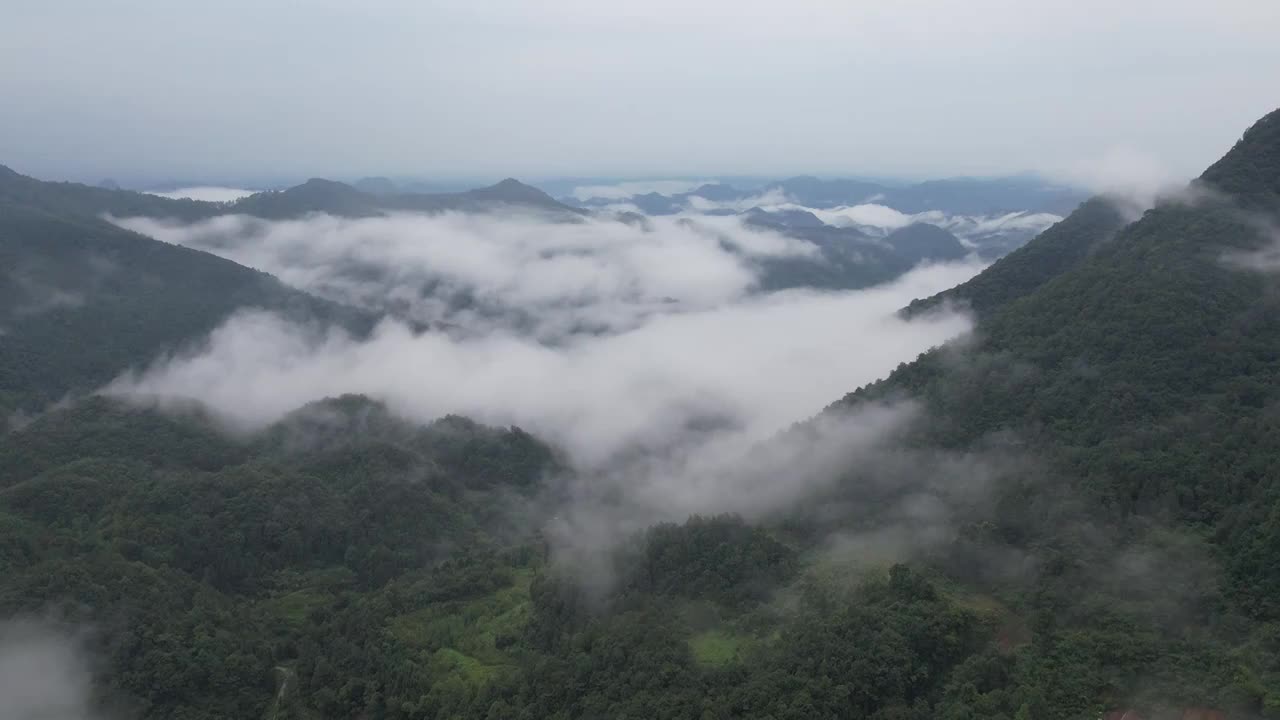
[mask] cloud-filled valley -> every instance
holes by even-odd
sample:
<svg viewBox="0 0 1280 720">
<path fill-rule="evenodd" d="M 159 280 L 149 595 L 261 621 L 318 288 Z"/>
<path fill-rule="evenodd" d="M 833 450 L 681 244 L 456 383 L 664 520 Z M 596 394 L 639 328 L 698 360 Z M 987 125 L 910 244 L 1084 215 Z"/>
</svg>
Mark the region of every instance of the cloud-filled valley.
<svg viewBox="0 0 1280 720">
<path fill-rule="evenodd" d="M 804 288 L 760 293 L 758 261 L 781 258 L 823 262 L 806 241 L 745 224 L 738 217 L 657 217 L 640 224 L 593 218 L 567 223 L 527 214 L 401 214 L 349 220 L 320 214 L 283 222 L 228 215 L 192 225 L 136 218 L 115 222 L 165 241 L 205 250 L 271 273 L 297 288 L 387 314 L 367 337 L 250 308 L 235 314 L 198 346 L 119 377 L 106 392 L 164 405 L 166 398 L 196 398 L 240 431 L 261 428 L 309 402 L 348 393 L 365 394 L 418 422 L 456 413 L 497 425 L 515 424 L 564 448 L 580 473 L 628 490 L 626 499 L 658 517 L 731 510 L 751 514 L 776 510 L 830 479 L 818 470 L 783 483 L 743 473 L 742 459 L 751 448 L 817 413 L 831 401 L 969 329 L 967 316 L 948 312 L 905 321 L 896 312 L 911 301 L 956 285 L 982 269 L 978 261 L 924 265 L 886 284 L 854 291 L 826 292 Z M 907 406 L 886 408 L 827 427 L 822 446 L 869 449 L 912 413 Z M 827 452 L 810 445 L 805 458 Z"/>
<path fill-rule="evenodd" d="M 808 256 L 814 249 L 801 240 L 743 227 L 735 218 L 707 218 L 699 225 L 657 217 L 651 230 L 612 221 L 544 222 L 535 217 L 446 214 L 439 216 L 403 215 L 355 220 L 321 216 L 275 223 L 235 215 L 187 226 L 134 218 L 121 224 L 159 239 L 204 249 L 276 275 L 289 284 L 342 301 L 376 307 L 376 298 L 403 298 L 410 320 L 439 328 L 421 334 L 390 318 L 367 340 L 290 325 L 277 317 L 245 311 L 215 332 L 205 353 L 156 366 L 139 381 L 144 388 L 205 395 L 245 421 L 260 423 L 324 394 L 368 391 L 423 419 L 454 411 L 553 429 L 585 455 L 605 455 L 653 432 L 652 426 L 678 427 L 684 415 L 741 415 L 745 407 L 752 431 L 804 418 L 830 400 L 967 327 L 959 316 L 905 324 L 892 314 L 909 301 L 958 283 L 979 269 L 971 263 L 922 269 L 888 286 L 851 293 L 791 292 L 752 296 L 756 257 Z M 438 296 L 462 293 L 475 299 L 470 307 L 452 308 Z M 533 326 L 508 322 L 516 310 L 533 319 Z M 475 305 L 509 311 L 475 317 Z"/>
</svg>

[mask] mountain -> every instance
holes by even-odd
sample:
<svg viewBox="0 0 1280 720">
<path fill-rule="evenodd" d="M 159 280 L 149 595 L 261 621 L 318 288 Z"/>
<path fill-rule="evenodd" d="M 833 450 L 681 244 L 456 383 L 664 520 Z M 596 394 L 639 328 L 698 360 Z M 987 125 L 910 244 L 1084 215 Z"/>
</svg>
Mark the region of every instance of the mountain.
<svg viewBox="0 0 1280 720">
<path fill-rule="evenodd" d="M 37 412 L 67 396 L 92 391 L 122 372 L 202 338 L 239 308 L 262 308 L 300 319 L 336 322 L 358 332 L 371 328 L 373 318 L 289 288 L 270 276 L 212 255 L 153 240 L 90 216 L 54 214 L 43 208 L 63 202 L 64 185 L 50 183 L 52 199 L 27 204 L 0 194 L 0 416 L 7 420 L 13 411 Z"/>
<path fill-rule="evenodd" d="M 900 253 L 923 260 L 945 261 L 962 259 L 969 254 L 968 249 L 951 233 L 939 227 L 926 223 L 913 223 L 893 231 L 885 238 L 885 242 Z"/>
<path fill-rule="evenodd" d="M 890 186 L 864 181 L 844 179 L 823 179 L 801 175 L 766 186 L 765 190 L 780 190 L 799 204 L 810 207 L 827 208 L 872 203 L 886 205 L 906 214 L 939 211 L 948 215 L 981 216 L 998 215 L 1019 211 L 1061 214 L 1069 211 L 1085 199 L 1080 190 L 1052 184 L 1035 177 L 961 178 L 934 180 L 902 186 Z"/>
<path fill-rule="evenodd" d="M 320 212 L 347 217 L 367 217 L 394 211 L 432 213 L 451 211 L 466 212 L 486 212 L 507 208 L 534 210 L 570 219 L 578 217 L 582 212 L 556 201 L 541 191 L 510 178 L 491 186 L 461 192 L 432 194 L 401 193 L 376 195 L 364 192 L 343 183 L 316 178 L 283 191 L 259 193 L 217 208 L 215 214 L 246 214 L 267 219 L 291 219 L 310 213 Z"/>
<path fill-rule="evenodd" d="M 633 196 L 627 200 L 646 215 L 669 215 L 682 211 L 682 201 L 654 192 Z"/>
<path fill-rule="evenodd" d="M 573 220 L 583 212 L 560 203 L 541 191 L 512 179 L 506 179 L 492 186 L 459 192 L 428 194 L 408 193 L 370 194 L 344 183 L 318 178 L 284 190 L 258 193 L 230 203 L 217 203 L 167 198 L 136 192 L 93 187 L 75 183 L 49 183 L 22 175 L 0 165 L 0 198 L 55 213 L 98 217 L 105 214 L 117 217 L 141 216 L 191 221 L 231 214 L 245 214 L 266 219 L 291 219 L 310 213 L 320 212 L 347 217 L 366 217 L 394 211 L 435 213 L 448 211 L 486 212 L 504 208 L 527 209 Z"/>
<path fill-rule="evenodd" d="M 991 659 L 999 670 L 970 695 L 991 714 L 1029 711 L 1029 717 L 1073 717 L 1108 707 L 1135 707 L 1148 716 L 1182 707 L 1226 707 L 1230 717 L 1273 717 L 1280 707 L 1280 647 L 1266 644 L 1280 626 L 1280 475 L 1280 414 L 1280 276 L 1254 260 L 1275 248 L 1274 224 L 1280 214 L 1280 119 L 1280 110 L 1257 122 L 1229 152 L 1202 175 L 1189 197 L 1166 199 L 1123 228 L 1102 199 L 1093 201 L 957 293 L 980 309 L 980 324 L 968 343 L 931 352 L 833 406 L 833 412 L 894 398 L 912 397 L 922 404 L 913 444 L 979 453 L 997 443 L 1032 465 L 997 484 L 989 508 L 939 561 L 945 566 L 972 568 L 993 557 L 1035 557 L 1039 570 L 1024 584 L 965 580 L 989 597 L 1013 599 L 1009 619 L 1021 616 L 1034 626 L 1031 643 L 1011 661 Z"/>
<path fill-rule="evenodd" d="M 721 183 L 704 184 L 686 194 L 699 197 L 716 202 L 730 202 L 738 200 L 748 196 L 749 194 L 730 185 Z"/>
<path fill-rule="evenodd" d="M 867 287 L 892 280 L 923 262 L 942 262 L 958 260 L 968 256 L 969 250 L 947 231 L 932 225 L 916 224 L 902 228 L 883 238 L 875 238 L 856 228 L 830 226 L 808 211 L 798 210 L 765 211 L 758 207 L 741 214 L 746 225 L 776 232 L 808 242 L 818 249 L 817 256 L 773 258 L 757 261 L 762 270 L 761 289 L 768 291 L 803 287 L 846 290 Z"/>
<path fill-rule="evenodd" d="M 419 601 L 455 605 L 513 585 L 528 587 L 529 561 L 514 571 L 492 527 L 503 518 L 503 503 L 532 498 L 539 480 L 560 470 L 554 451 L 517 429 L 490 428 L 452 417 L 424 427 L 405 424 L 366 399 L 348 396 L 306 406 L 247 444 L 228 439 L 198 415 L 163 415 L 98 398 L 36 420 L 19 433 L 0 436 L 0 570 L 0 606 L 6 614 L 44 611 L 65 621 L 92 621 L 102 632 L 92 650 L 101 664 L 94 704 L 129 717 L 243 718 L 301 713 L 303 703 L 329 712 L 352 699 L 346 694 L 329 696 L 311 683 L 354 675 L 353 656 L 323 648 L 333 639 L 350 640 L 335 629 L 351 622 L 343 605 L 413 574 L 419 578 L 403 588 Z M 392 641 L 385 650 L 408 663 L 416 653 L 414 640 Z M 432 618 L 420 617 L 396 628 L 412 635 Z M 294 439 L 314 439 L 329 430 L 333 443 L 297 445 Z M 32 633 L 30 651 L 42 652 L 50 636 Z M 5 642 L 27 626 L 5 623 Z M 408 698 L 389 688 L 399 714 Z M 297 683 L 321 694 L 303 701 Z M 306 668 L 285 656 L 301 653 Z M 319 633 L 308 630 L 315 622 L 329 628 Z M 89 691 L 68 683 L 65 692 Z"/>
<path fill-rule="evenodd" d="M 41 181 L 18 173 L 0 164 L 0 201 L 63 216 L 86 216 L 96 218 L 104 214 L 120 217 L 136 216 L 165 217 L 183 220 L 194 220 L 214 216 L 222 211 L 217 204 L 184 199 L 173 199 L 132 191 L 89 186 L 78 183 Z"/>
<path fill-rule="evenodd" d="M 744 214 L 746 224 L 776 229 L 799 228 L 816 228 L 825 226 L 821 219 L 809 211 L 801 210 L 788 210 L 768 211 L 757 207 L 749 210 Z"/>
<path fill-rule="evenodd" d="M 821 179 L 811 176 L 797 176 L 766 186 L 766 190 L 780 190 L 800 204 L 810 207 L 825 208 L 873 202 L 877 197 L 882 195 L 889 189 L 876 183 L 844 179 Z"/>
<path fill-rule="evenodd" d="M 470 191 L 449 194 L 373 196 L 342 183 L 317 178 L 280 192 L 257 193 L 230 204 L 171 199 L 135 192 L 36 180 L 0 166 L 0 418 L 6 426 L 10 418 L 36 412 L 67 397 L 93 391 L 128 369 L 136 369 L 166 353 L 178 351 L 203 337 L 242 308 L 270 310 L 298 320 L 337 324 L 359 335 L 373 326 L 375 314 L 320 299 L 287 287 L 268 275 L 203 252 L 164 243 L 122 229 L 102 219 L 104 214 L 120 217 L 142 216 L 193 221 L 225 214 L 246 214 L 269 219 L 286 219 L 321 212 L 348 217 L 366 217 L 394 210 L 430 213 L 448 211 L 484 212 L 502 208 L 532 210 L 565 221 L 577 220 L 580 212 L 557 203 L 540 191 L 512 180 Z"/>
<path fill-rule="evenodd" d="M 1086 201 L 1067 217 L 1024 246 L 999 259 L 988 269 L 963 284 L 929 298 L 913 301 L 906 310 L 910 314 L 918 313 L 948 302 L 964 305 L 981 315 L 1033 292 L 1046 282 L 1078 265 L 1109 240 L 1126 224 L 1121 212 L 1111 200 L 1099 197 Z"/>
<path fill-rule="evenodd" d="M 940 210 L 948 214 L 973 216 L 998 215 L 1014 211 L 1045 212 L 1062 215 L 1071 210 L 1086 198 L 1079 189 L 1056 185 L 1034 177 L 1021 176 L 1002 178 L 958 178 L 928 181 L 905 187 L 886 190 L 881 202 L 902 212 L 912 214 L 933 210 Z"/>
<path fill-rule="evenodd" d="M 581 202 L 566 197 L 567 202 L 588 207 L 601 207 L 620 202 L 632 203 L 648 215 L 674 214 L 686 210 L 700 199 L 712 203 L 738 203 L 753 197 L 776 194 L 802 206 L 823 209 L 869 204 L 885 205 L 908 215 L 934 211 L 950 216 L 963 216 L 977 218 L 996 217 L 1012 213 L 1065 215 L 1088 197 L 1080 189 L 1058 185 L 1032 176 L 985 178 L 952 178 L 898 186 L 853 179 L 827 179 L 810 176 L 799 176 L 765 184 L 757 189 L 743 190 L 724 183 L 708 183 L 688 192 L 666 195 L 652 192 L 627 198 L 590 198 Z M 1012 232 L 1022 240 L 1024 233 Z"/>
<path fill-rule="evenodd" d="M 356 189 L 368 194 L 377 195 L 390 195 L 399 192 L 398 186 L 392 181 L 385 177 L 365 177 L 356 181 L 353 185 Z"/>
</svg>

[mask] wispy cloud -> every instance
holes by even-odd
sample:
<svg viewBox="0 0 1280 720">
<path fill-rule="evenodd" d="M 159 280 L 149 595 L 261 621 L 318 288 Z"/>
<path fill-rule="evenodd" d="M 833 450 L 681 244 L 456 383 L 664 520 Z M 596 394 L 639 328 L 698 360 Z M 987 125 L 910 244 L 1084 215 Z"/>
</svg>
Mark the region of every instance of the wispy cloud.
<svg viewBox="0 0 1280 720">
<path fill-rule="evenodd" d="M 717 307 L 746 295 L 757 283 L 755 260 L 816 255 L 816 248 L 800 240 L 743 225 L 738 219 L 709 217 L 692 224 L 677 218 L 653 218 L 643 228 L 601 218 L 566 225 L 531 215 L 470 215 L 454 213 L 434 216 L 403 214 L 352 220 L 321 215 L 293 221 L 271 222 L 243 216 L 226 216 L 191 225 L 141 218 L 117 220 L 123 226 L 161 240 L 205 250 L 276 275 L 286 283 L 335 300 L 378 309 L 393 309 L 415 321 L 485 331 L 496 322 L 510 329 L 515 319 L 541 337 L 558 337 L 584 327 L 599 331 L 633 328 L 649 315 Z"/>
<path fill-rule="evenodd" d="M 977 265 L 923 268 L 888 286 L 850 293 L 793 292 L 741 299 L 720 307 L 652 316 L 633 329 L 613 334 L 578 334 L 550 346 L 506 328 L 459 338 L 439 331 L 416 334 L 402 323 L 387 319 L 368 340 L 357 340 L 337 331 L 318 333 L 268 314 L 246 311 L 214 332 L 205 348 L 194 355 L 163 359 L 142 374 L 118 379 L 109 390 L 118 394 L 196 397 L 244 427 L 261 427 L 306 402 L 350 391 L 383 399 L 407 416 L 424 420 L 458 412 L 490 422 L 521 425 L 567 447 L 584 466 L 599 466 L 630 450 L 671 447 L 697 426 L 721 428 L 749 440 L 758 440 L 795 421 L 808 417 L 848 390 L 884 375 L 899 363 L 968 329 L 966 317 L 944 314 L 907 323 L 896 318 L 895 311 L 910 300 L 951 286 L 976 273 Z"/>
<path fill-rule="evenodd" d="M 94 716 L 92 709 L 92 672 L 80 637 L 54 625 L 33 618 L 18 618 L 0 621 L 0 720 L 31 720 L 47 718 L 54 720 L 88 720 Z"/>
</svg>

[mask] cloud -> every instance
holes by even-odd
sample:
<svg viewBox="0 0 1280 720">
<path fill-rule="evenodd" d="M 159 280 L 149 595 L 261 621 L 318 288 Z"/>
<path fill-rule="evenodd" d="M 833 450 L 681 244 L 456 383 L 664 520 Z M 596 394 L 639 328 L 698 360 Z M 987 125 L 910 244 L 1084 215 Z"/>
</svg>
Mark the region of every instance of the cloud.
<svg viewBox="0 0 1280 720">
<path fill-rule="evenodd" d="M 1087 155 L 1053 174 L 1063 180 L 1115 198 L 1123 211 L 1136 219 L 1144 210 L 1153 206 L 1160 197 L 1179 188 L 1186 180 L 1168 167 L 1155 155 L 1128 145 L 1116 145 L 1096 155 Z"/>
<path fill-rule="evenodd" d="M 175 199 L 187 199 L 221 203 L 234 201 L 253 194 L 258 191 L 216 186 L 197 186 L 177 189 L 170 191 L 148 191 L 148 194 Z"/>
<path fill-rule="evenodd" d="M 12 308 L 13 316 L 37 315 L 62 308 L 78 308 L 85 304 L 85 293 L 43 284 L 37 280 L 18 275 L 15 283 L 18 289 L 28 297 L 26 301 Z"/>
<path fill-rule="evenodd" d="M 444 332 L 415 333 L 403 323 L 386 319 L 365 342 L 333 330 L 318 332 L 261 312 L 241 312 L 213 333 L 206 348 L 193 355 L 161 360 L 140 375 L 117 379 L 109 392 L 127 395 L 189 396 L 203 400 L 242 427 L 261 427 L 306 402 L 350 391 L 383 399 L 402 414 L 425 421 L 449 413 L 463 413 L 491 423 L 518 424 L 566 447 L 584 467 L 599 467 L 635 449 L 669 448 L 698 424 L 727 428 L 748 441 L 760 440 L 788 424 L 811 415 L 846 391 L 884 375 L 899 363 L 968 329 L 967 317 L 942 315 L 904 323 L 894 312 L 910 300 L 954 285 L 978 271 L 975 265 L 922 268 L 887 286 L 851 293 L 828 294 L 799 291 L 739 299 L 719 307 L 652 315 L 636 328 L 612 334 L 575 334 L 551 346 L 506 327 L 458 337 Z"/>
<path fill-rule="evenodd" d="M 517 320 L 541 337 L 558 337 L 585 327 L 596 331 L 630 329 L 652 314 L 717 307 L 748 294 L 758 280 L 753 262 L 766 258 L 816 256 L 816 248 L 803 241 L 743 225 L 738 219 L 708 217 L 691 224 L 676 218 L 651 218 L 644 228 L 606 219 L 589 219 L 580 223 L 554 223 L 533 215 L 400 214 L 351 220 L 321 214 L 294 221 L 271 222 L 244 216 L 225 216 L 190 225 L 146 218 L 116 220 L 120 225 L 164 241 L 204 250 L 274 274 L 288 284 L 338 301 L 381 310 L 392 310 L 417 322 L 453 326 L 465 331 L 486 330 L 495 323 L 509 328 Z"/>
<path fill-rule="evenodd" d="M 904 227 L 916 221 L 912 215 L 906 214 L 887 206 L 871 203 L 823 210 L 794 206 L 798 209 L 807 209 L 829 224 L 840 226 L 867 226 L 876 228 L 893 229 Z"/>
<path fill-rule="evenodd" d="M 579 201 L 585 201 L 594 199 L 607 200 L 625 200 L 633 196 L 654 193 L 669 196 L 688 192 L 708 183 L 714 183 L 714 180 L 649 180 L 645 181 L 628 181 L 609 184 L 578 186 L 571 191 L 571 195 Z"/>
<path fill-rule="evenodd" d="M 884 205 L 869 203 L 831 208 L 813 208 L 794 203 L 785 203 L 769 209 L 807 210 L 827 224 L 839 227 L 856 227 L 872 234 L 884 234 L 915 223 L 928 223 L 947 229 L 963 241 L 974 241 L 1001 235 L 1014 235 L 1031 237 L 1063 219 L 1062 216 L 1050 213 L 1013 212 L 996 216 L 980 216 L 948 215 L 936 209 L 913 214 L 905 213 Z"/>
<path fill-rule="evenodd" d="M 1062 220 L 1062 216 L 1047 212 L 1035 213 L 1023 211 L 1009 213 L 997 216 L 971 216 L 927 217 L 932 215 L 941 216 L 939 212 L 933 211 L 916 216 L 918 222 L 930 222 L 946 229 L 955 235 L 962 241 L 971 245 L 985 238 L 1004 236 L 1016 236 L 1029 239 Z"/>
<path fill-rule="evenodd" d="M 92 717 L 92 674 L 80 638 L 41 621 L 29 619 L 11 619 L 0 623 L 0 720 L 87 720 Z"/>
<path fill-rule="evenodd" d="M 92 300 L 104 281 L 119 269 L 109 258 L 90 253 L 70 275 L 40 258 L 18 256 L 13 266 L 6 271 L 0 271 L 0 278 L 6 276 L 14 291 L 16 300 L 8 310 L 9 316 L 15 319 L 30 316 L 36 316 L 62 309 L 72 309 L 81 307 Z"/>
<path fill-rule="evenodd" d="M 773 188 L 766 191 L 734 200 L 719 201 L 710 199 L 697 195 L 690 195 L 686 197 L 686 204 L 690 210 L 703 213 L 717 211 L 724 211 L 743 212 L 755 207 L 770 208 L 785 205 L 791 202 L 785 191 L 780 188 Z"/>
<path fill-rule="evenodd" d="M 1249 250 L 1234 249 L 1224 252 L 1221 259 L 1227 266 L 1240 269 L 1269 273 L 1280 273 L 1280 226 L 1276 218 L 1256 213 L 1236 212 L 1238 219 L 1258 234 L 1262 242 L 1255 249 Z"/>
</svg>

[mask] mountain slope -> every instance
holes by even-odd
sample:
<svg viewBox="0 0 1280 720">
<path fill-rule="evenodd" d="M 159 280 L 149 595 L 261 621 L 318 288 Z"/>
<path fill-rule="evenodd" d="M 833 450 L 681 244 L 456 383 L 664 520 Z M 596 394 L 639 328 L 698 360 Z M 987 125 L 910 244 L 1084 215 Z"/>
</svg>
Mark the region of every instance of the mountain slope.
<svg viewBox="0 0 1280 720">
<path fill-rule="evenodd" d="M 375 636 L 384 632 L 346 614 L 353 606 L 382 623 L 394 612 L 380 589 L 395 577 L 416 602 L 457 603 L 505 588 L 533 562 L 498 555 L 506 498 L 528 500 L 534 482 L 558 469 L 553 451 L 517 429 L 494 429 L 451 417 L 421 428 L 403 423 L 363 398 L 346 397 L 305 407 L 253 444 L 230 441 L 200 417 L 170 417 L 99 398 L 38 419 L 19 432 L 0 435 L 0 617 L 37 616 L 92 623 L 99 632 L 84 639 L 96 657 L 93 699 L 127 708 L 125 717 L 262 718 L 280 693 L 271 687 L 275 667 L 307 669 L 296 674 L 308 692 L 307 704 L 337 718 L 353 697 L 321 690 L 336 677 L 334 664 L 351 678 L 350 653 L 323 646 L 330 639 L 353 640 L 336 629 L 343 624 Z M 306 435 L 317 425 L 341 430 L 342 442 L 295 449 L 275 440 Z M 387 638 L 383 651 L 408 661 L 414 645 Z M 58 692 L 89 692 L 75 680 Z M 412 698 L 397 694 L 396 713 Z M 363 423 L 370 416 L 386 417 L 385 423 Z M 298 717 L 277 706 L 280 717 Z M 452 553 L 453 565 L 439 562 Z"/>
<path fill-rule="evenodd" d="M 53 215 L 41 209 L 0 201 L 0 378 L 0 417 L 16 410 L 35 412 L 67 395 L 92 391 L 130 367 L 138 367 L 204 336 L 239 308 L 258 308 L 276 311 L 299 319 L 337 322 L 359 332 L 370 327 L 372 320 L 359 313 L 288 288 L 270 276 L 203 252 L 156 241 L 93 218 Z"/>
<path fill-rule="evenodd" d="M 913 301 L 906 310 L 910 314 L 918 313 L 948 302 L 961 304 L 982 315 L 1034 291 L 1049 280 L 1076 266 L 1110 238 L 1126 224 L 1121 214 L 1111 202 L 1104 198 L 1093 198 L 1084 203 L 1062 221 L 1057 223 L 1025 245 L 995 262 L 989 269 L 960 285 L 928 298 Z"/>
<path fill-rule="evenodd" d="M 987 701 L 1011 714 L 1029 687 L 1039 688 L 1040 717 L 1071 717 L 1115 703 L 1140 705 L 1148 712 L 1180 706 L 1225 706 L 1241 717 L 1273 717 L 1280 707 L 1275 683 L 1280 655 L 1260 653 L 1256 640 L 1280 626 L 1280 443 L 1280 278 L 1239 261 L 1276 241 L 1261 229 L 1280 217 L 1277 112 L 1266 117 L 1200 179 L 1221 196 L 1187 202 L 1167 200 L 1107 240 L 1115 221 L 1096 206 L 1068 221 L 1082 234 L 1052 228 L 1020 255 L 992 267 L 968 288 L 983 314 L 973 339 L 957 347 L 938 349 L 841 401 L 836 408 L 912 396 L 923 406 L 913 443 L 976 453 L 998 441 L 1041 469 L 1009 478 L 995 489 L 989 511 L 965 540 L 950 549 L 950 566 L 1018 553 L 1041 564 L 1033 583 L 1021 589 L 1025 610 L 1044 618 L 1022 672 L 1039 674 L 1040 680 L 1014 675 L 987 691 Z M 1063 678 L 1074 678 L 1074 694 L 1062 694 Z M 1048 262 L 1031 265 L 1036 252 Z"/>
<path fill-rule="evenodd" d="M 924 224 L 915 224 L 899 229 L 882 239 L 872 238 L 857 228 L 828 226 L 810 212 L 797 210 L 765 211 L 757 207 L 742 214 L 746 225 L 769 230 L 807 241 L 820 249 L 815 257 L 772 258 L 759 261 L 763 273 L 760 284 L 765 291 L 804 287 L 831 289 L 855 289 L 890 281 L 923 262 L 942 262 L 960 260 L 968 255 L 968 250 L 955 236 L 940 227 Z"/>
<path fill-rule="evenodd" d="M 174 199 L 126 190 L 104 188 L 69 182 L 46 182 L 20 174 L 0 164 L 0 201 L 61 216 L 71 215 L 97 217 L 106 214 L 122 217 L 133 216 L 163 217 L 184 220 L 192 220 L 210 217 L 220 212 L 218 204 L 185 199 Z"/>
</svg>

